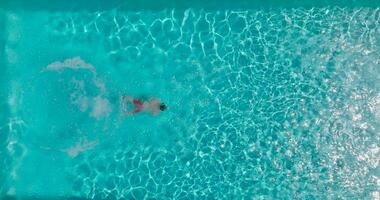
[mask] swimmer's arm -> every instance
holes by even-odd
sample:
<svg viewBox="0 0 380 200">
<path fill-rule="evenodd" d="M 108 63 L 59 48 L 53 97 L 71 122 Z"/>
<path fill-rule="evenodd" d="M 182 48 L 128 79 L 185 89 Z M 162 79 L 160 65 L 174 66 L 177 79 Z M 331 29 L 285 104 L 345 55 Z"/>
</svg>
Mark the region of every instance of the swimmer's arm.
<svg viewBox="0 0 380 200">
<path fill-rule="evenodd" d="M 123 103 L 124 101 L 128 101 L 133 102 L 134 98 L 130 96 L 123 96 L 122 99 Z"/>
<path fill-rule="evenodd" d="M 130 96 L 122 96 L 120 104 L 122 112 L 122 115 L 125 116 L 133 114 L 133 111 L 125 111 L 125 105 L 126 101 L 133 102 L 133 98 Z"/>
<path fill-rule="evenodd" d="M 120 105 L 122 109 L 124 109 L 126 101 L 133 102 L 134 99 L 132 97 L 128 96 L 122 96 L 121 100 L 120 101 Z"/>
</svg>

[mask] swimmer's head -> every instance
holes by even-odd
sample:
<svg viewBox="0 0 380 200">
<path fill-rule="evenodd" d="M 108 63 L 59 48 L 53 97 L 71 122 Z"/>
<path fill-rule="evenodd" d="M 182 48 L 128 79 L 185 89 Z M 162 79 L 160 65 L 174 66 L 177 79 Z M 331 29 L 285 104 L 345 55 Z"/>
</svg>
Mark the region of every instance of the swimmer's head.
<svg viewBox="0 0 380 200">
<path fill-rule="evenodd" d="M 167 107 L 166 106 L 164 103 L 161 103 L 159 106 L 160 110 L 162 111 L 166 110 Z"/>
</svg>

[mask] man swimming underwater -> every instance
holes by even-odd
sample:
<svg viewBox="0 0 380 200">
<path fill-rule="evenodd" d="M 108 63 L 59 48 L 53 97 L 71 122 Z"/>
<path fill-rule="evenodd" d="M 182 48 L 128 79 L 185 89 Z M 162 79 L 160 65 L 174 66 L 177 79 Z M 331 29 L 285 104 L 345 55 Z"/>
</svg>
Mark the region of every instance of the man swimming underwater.
<svg viewBox="0 0 380 200">
<path fill-rule="evenodd" d="M 121 108 L 123 115 L 131 115 L 143 112 L 147 112 L 151 114 L 152 115 L 156 115 L 163 111 L 167 108 L 165 104 L 154 98 L 151 98 L 145 101 L 140 99 L 137 99 L 130 96 L 122 96 L 120 103 Z M 128 103 L 132 105 L 133 105 L 133 109 L 128 109 Z"/>
</svg>

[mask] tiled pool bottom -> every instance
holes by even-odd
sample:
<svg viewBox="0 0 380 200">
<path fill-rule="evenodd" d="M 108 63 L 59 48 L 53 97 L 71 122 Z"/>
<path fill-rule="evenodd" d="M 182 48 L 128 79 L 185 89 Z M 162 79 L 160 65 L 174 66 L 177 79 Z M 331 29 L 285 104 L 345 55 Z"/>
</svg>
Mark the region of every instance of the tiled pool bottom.
<svg viewBox="0 0 380 200">
<path fill-rule="evenodd" d="M 195 10 L 132 11 L 76 12 L 12 11 L 4 12 L 6 68 L 1 69 L 6 78 L 6 86 L 1 86 L 1 94 L 6 94 L 9 116 L 1 124 L 1 156 L 2 160 L 0 194 L 24 198 L 61 198 L 74 197 L 95 199 L 379 199 L 380 171 L 379 172 L 380 67 L 379 8 L 340 8 L 333 8 L 211 11 Z M 156 96 L 168 103 L 168 110 L 157 117 L 143 115 L 121 119 L 117 100 L 123 94 Z"/>
</svg>

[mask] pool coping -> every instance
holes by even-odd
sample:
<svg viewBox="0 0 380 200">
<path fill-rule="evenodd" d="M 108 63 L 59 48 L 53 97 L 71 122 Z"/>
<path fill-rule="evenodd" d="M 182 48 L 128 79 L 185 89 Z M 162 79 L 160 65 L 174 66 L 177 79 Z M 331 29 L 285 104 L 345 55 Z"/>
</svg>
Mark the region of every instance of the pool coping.
<svg viewBox="0 0 380 200">
<path fill-rule="evenodd" d="M 302 7 L 306 8 L 319 7 L 329 7 L 333 6 L 344 7 L 380 7 L 380 1 L 374 0 L 321 0 L 317 1 L 309 0 L 268 0 L 264 1 L 256 0 L 207 0 L 209 1 L 195 0 L 191 1 L 185 0 L 141 0 L 137 1 L 133 0 L 110 0 L 106 1 L 102 0 L 92 0 L 90 4 L 88 0 L 68 0 L 64 1 L 54 0 L 4 0 L 0 5 L 0 9 L 2 8 L 6 10 L 35 10 L 58 11 L 63 11 L 88 10 L 92 11 L 103 10 L 111 10 L 116 8 L 122 10 L 148 10 L 177 9 L 189 9 L 189 8 L 210 10 L 237 9 L 257 9 L 280 8 L 291 8 Z"/>
</svg>

